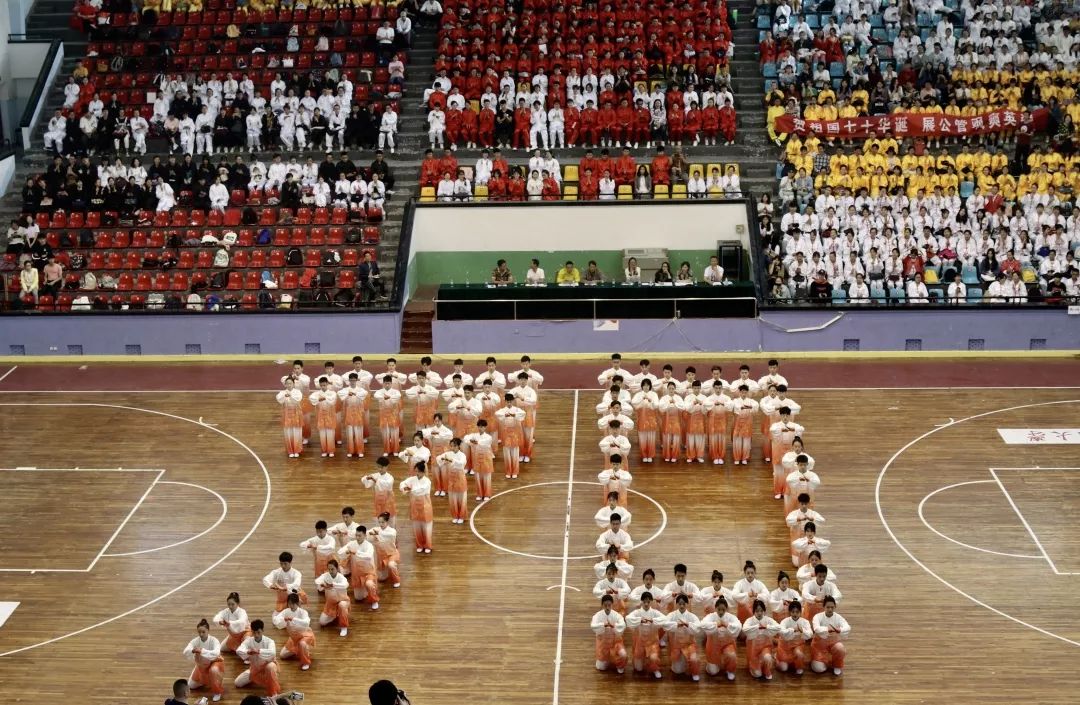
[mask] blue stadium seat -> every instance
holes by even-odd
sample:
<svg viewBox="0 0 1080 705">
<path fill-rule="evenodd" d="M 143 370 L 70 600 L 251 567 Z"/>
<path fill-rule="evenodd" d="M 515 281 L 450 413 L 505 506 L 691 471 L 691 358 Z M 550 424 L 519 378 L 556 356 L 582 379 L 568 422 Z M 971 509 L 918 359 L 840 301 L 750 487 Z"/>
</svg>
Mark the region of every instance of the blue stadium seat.
<svg viewBox="0 0 1080 705">
<path fill-rule="evenodd" d="M 832 297 L 832 302 L 835 304 L 841 304 L 846 303 L 847 298 L 844 290 L 839 287 L 833 288 Z"/>
<path fill-rule="evenodd" d="M 869 286 L 870 293 L 872 300 L 876 303 L 885 303 L 886 299 L 886 292 L 884 286 L 879 282 L 871 282 Z"/>
<path fill-rule="evenodd" d="M 761 30 L 767 30 L 771 28 L 771 22 L 770 18 L 766 15 L 759 15 L 757 18 L 757 28 Z"/>
<path fill-rule="evenodd" d="M 983 299 L 983 289 L 979 286 L 969 286 L 967 290 L 967 303 L 981 303 Z"/>
<path fill-rule="evenodd" d="M 900 287 L 894 287 L 889 289 L 888 296 L 893 303 L 902 304 L 906 302 L 906 295 L 904 289 Z"/>
<path fill-rule="evenodd" d="M 762 70 L 763 76 L 767 79 L 774 79 L 778 77 L 777 66 L 775 62 L 768 62 L 763 65 Z"/>
<path fill-rule="evenodd" d="M 817 29 L 821 27 L 818 15 L 814 14 L 808 14 L 806 18 L 807 25 L 812 29 Z"/>
<path fill-rule="evenodd" d="M 959 195 L 961 199 L 966 199 L 974 193 L 975 183 L 970 181 L 964 181 L 960 183 L 959 190 Z"/>
<path fill-rule="evenodd" d="M 888 40 L 888 35 L 886 30 L 882 27 L 872 28 L 872 34 L 871 32 L 872 39 L 876 42 L 884 42 Z"/>
<path fill-rule="evenodd" d="M 884 28 L 883 14 L 875 14 L 870 17 L 870 23 L 872 28 Z"/>
<path fill-rule="evenodd" d="M 845 73 L 845 66 L 844 62 L 831 62 L 829 66 L 830 76 L 835 79 L 844 77 Z"/>
<path fill-rule="evenodd" d="M 961 273 L 962 281 L 969 287 L 973 285 L 978 286 L 981 284 L 977 270 L 972 264 L 965 264 L 962 268 Z"/>
</svg>

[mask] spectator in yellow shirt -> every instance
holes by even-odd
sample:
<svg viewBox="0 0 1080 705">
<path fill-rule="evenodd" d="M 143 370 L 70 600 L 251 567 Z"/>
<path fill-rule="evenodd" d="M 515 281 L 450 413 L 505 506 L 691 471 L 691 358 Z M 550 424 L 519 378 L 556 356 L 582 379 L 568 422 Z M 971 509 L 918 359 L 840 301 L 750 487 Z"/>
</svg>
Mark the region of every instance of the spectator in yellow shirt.
<svg viewBox="0 0 1080 705">
<path fill-rule="evenodd" d="M 580 272 L 574 265 L 573 261 L 567 261 L 564 267 L 559 269 L 556 281 L 558 285 L 575 284 L 579 284 L 581 280 L 581 276 Z"/>
</svg>

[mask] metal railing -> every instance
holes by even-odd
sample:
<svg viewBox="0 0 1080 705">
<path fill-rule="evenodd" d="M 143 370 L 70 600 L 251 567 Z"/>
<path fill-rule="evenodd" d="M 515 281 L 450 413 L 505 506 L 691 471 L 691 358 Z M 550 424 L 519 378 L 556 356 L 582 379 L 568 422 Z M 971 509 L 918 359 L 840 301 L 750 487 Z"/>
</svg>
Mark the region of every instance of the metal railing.
<svg viewBox="0 0 1080 705">
<path fill-rule="evenodd" d="M 536 317 L 520 318 L 518 310 L 519 305 L 536 306 L 544 305 L 557 306 L 576 306 L 590 304 L 593 320 L 602 320 L 609 317 L 598 315 L 598 304 L 607 305 L 618 305 L 639 303 L 658 304 L 668 304 L 668 318 L 677 319 L 683 317 L 679 306 L 688 302 L 724 303 L 729 302 L 752 302 L 752 308 L 756 316 L 758 299 L 751 296 L 729 297 L 669 297 L 647 298 L 558 298 L 492 299 L 483 298 L 471 299 L 442 299 L 436 294 L 434 301 L 437 319 L 440 305 L 444 304 L 485 306 L 495 304 L 511 304 L 513 312 L 512 318 L 499 320 L 536 320 Z M 579 320 L 583 317 L 572 317 Z M 648 316 L 654 318 L 659 316 Z"/>
</svg>

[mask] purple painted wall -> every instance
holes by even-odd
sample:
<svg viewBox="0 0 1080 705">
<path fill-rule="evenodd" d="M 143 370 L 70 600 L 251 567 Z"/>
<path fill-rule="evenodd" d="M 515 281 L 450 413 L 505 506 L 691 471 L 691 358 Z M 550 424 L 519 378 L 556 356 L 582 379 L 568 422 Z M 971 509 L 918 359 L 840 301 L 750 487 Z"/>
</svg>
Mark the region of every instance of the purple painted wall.
<svg viewBox="0 0 1080 705">
<path fill-rule="evenodd" d="M 1070 316 L 1063 310 L 1028 309 L 1024 310 L 884 311 L 797 311 L 763 312 L 760 319 L 621 320 L 619 331 L 594 332 L 592 321 L 487 321 L 481 322 L 435 321 L 433 330 L 434 350 L 438 354 L 520 352 L 608 352 L 612 350 L 652 352 L 735 351 L 842 351 L 846 349 L 873 351 L 935 350 L 940 351 L 1049 349 L 1054 350 L 1080 350 L 1080 317 Z M 839 315 L 839 319 L 818 331 L 788 332 L 792 329 L 813 328 L 827 323 Z"/>
<path fill-rule="evenodd" d="M 78 354 L 79 350 L 69 350 L 69 346 L 82 346 L 81 354 L 110 355 L 135 354 L 126 346 L 138 344 L 142 355 L 215 354 L 333 352 L 393 353 L 399 349 L 400 313 L 344 314 L 238 314 L 216 313 L 184 315 L 129 315 L 11 316 L 0 318 L 0 355 L 19 354 L 33 355 Z M 199 350 L 189 349 L 188 345 L 199 345 Z M 257 350 L 247 345 L 259 345 Z"/>
</svg>

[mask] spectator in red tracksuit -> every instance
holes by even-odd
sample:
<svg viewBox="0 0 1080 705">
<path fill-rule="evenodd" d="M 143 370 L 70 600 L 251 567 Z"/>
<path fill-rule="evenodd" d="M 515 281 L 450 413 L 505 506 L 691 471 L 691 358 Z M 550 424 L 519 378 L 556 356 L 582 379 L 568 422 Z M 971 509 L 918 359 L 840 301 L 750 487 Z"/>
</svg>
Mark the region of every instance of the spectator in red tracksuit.
<svg viewBox="0 0 1080 705">
<path fill-rule="evenodd" d="M 543 173 L 543 179 L 542 200 L 549 201 L 556 201 L 561 199 L 561 188 L 558 182 L 554 178 L 551 173 L 545 170 Z"/>
<path fill-rule="evenodd" d="M 598 130 L 600 134 L 600 141 L 603 146 L 610 146 L 614 144 L 616 135 L 615 125 L 616 123 L 616 112 L 612 107 L 610 101 L 604 103 L 603 107 L 598 112 Z"/>
<path fill-rule="evenodd" d="M 462 115 L 461 136 L 469 148 L 475 148 L 478 137 L 478 117 L 476 112 L 470 107 L 466 107 Z"/>
<path fill-rule="evenodd" d="M 524 201 L 526 184 L 519 170 L 515 170 L 508 184 L 508 192 L 509 200 L 514 201 Z"/>
<path fill-rule="evenodd" d="M 531 124 L 531 115 L 524 99 L 519 99 L 517 108 L 514 113 L 514 130 L 512 144 L 513 148 L 522 149 L 529 145 L 529 136 Z"/>
<path fill-rule="evenodd" d="M 729 144 L 734 144 L 737 121 L 736 113 L 731 104 L 730 99 L 725 98 L 724 106 L 720 108 L 720 133 L 723 139 Z"/>
<path fill-rule="evenodd" d="M 702 136 L 706 145 L 714 145 L 719 131 L 720 119 L 720 114 L 714 99 L 710 98 L 706 107 L 702 110 L 701 114 Z"/>
<path fill-rule="evenodd" d="M 581 131 L 582 143 L 587 146 L 595 146 L 599 144 L 601 132 L 599 126 L 599 112 L 594 106 L 592 100 L 587 100 L 585 109 L 581 113 Z"/>
<path fill-rule="evenodd" d="M 421 165 L 420 178 L 421 186 L 436 186 L 441 177 L 440 161 L 434 158 L 432 150 L 428 148 L 425 152 Z"/>
<path fill-rule="evenodd" d="M 508 190 L 507 181 L 504 173 L 496 168 L 493 170 L 492 175 L 488 182 L 489 200 L 500 201 L 506 200 Z"/>
<path fill-rule="evenodd" d="M 634 120 L 633 125 L 634 129 L 633 138 L 634 147 L 637 148 L 640 143 L 651 141 L 650 125 L 652 120 L 650 110 L 645 105 L 643 100 L 639 98 L 636 102 L 634 109 Z"/>
<path fill-rule="evenodd" d="M 599 187 L 599 181 L 591 168 L 585 168 L 579 180 L 579 191 L 581 200 L 589 201 L 598 199 Z"/>
<path fill-rule="evenodd" d="M 650 169 L 650 173 L 653 185 L 670 185 L 671 161 L 667 155 L 663 146 L 658 146 L 654 157 L 651 162 Z"/>
<path fill-rule="evenodd" d="M 453 107 L 446 114 L 446 121 L 445 136 L 448 145 L 456 148 L 462 137 L 462 127 L 463 117 L 461 108 Z"/>
<path fill-rule="evenodd" d="M 667 110 L 668 131 L 669 141 L 674 144 L 681 145 L 684 137 L 684 112 L 681 103 L 676 102 L 670 106 Z"/>
<path fill-rule="evenodd" d="M 619 106 L 615 111 L 615 117 L 614 130 L 616 142 L 616 146 L 620 147 L 624 144 L 629 146 L 632 141 L 634 129 L 634 111 L 630 106 L 628 100 L 624 98 L 620 102 Z"/>
<path fill-rule="evenodd" d="M 701 113 L 698 109 L 696 102 L 692 102 L 685 114 L 684 119 L 684 137 L 685 141 L 689 142 L 693 140 L 692 144 L 696 146 L 699 142 L 699 134 L 702 124 L 702 120 Z"/>
<path fill-rule="evenodd" d="M 578 143 L 580 134 L 581 120 L 581 113 L 573 103 L 570 103 L 564 110 L 565 133 L 567 146 L 573 149 Z"/>
<path fill-rule="evenodd" d="M 477 140 L 481 147 L 490 147 L 494 146 L 495 125 L 496 114 L 490 105 L 488 100 L 485 100 L 482 108 L 478 117 Z"/>
<path fill-rule="evenodd" d="M 621 156 L 616 160 L 613 177 L 618 185 L 629 184 L 633 183 L 634 178 L 637 166 L 633 158 L 630 154 L 629 147 L 624 147 Z"/>
</svg>

